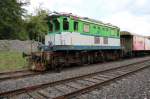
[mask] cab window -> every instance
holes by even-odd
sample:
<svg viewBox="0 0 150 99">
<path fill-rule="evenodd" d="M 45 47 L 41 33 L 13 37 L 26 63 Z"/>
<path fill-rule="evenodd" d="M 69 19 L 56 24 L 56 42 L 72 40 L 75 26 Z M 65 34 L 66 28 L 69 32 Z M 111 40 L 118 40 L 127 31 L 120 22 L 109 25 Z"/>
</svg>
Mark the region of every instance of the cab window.
<svg viewBox="0 0 150 99">
<path fill-rule="evenodd" d="M 75 21 L 74 24 L 74 31 L 78 31 L 78 22 Z"/>
<path fill-rule="evenodd" d="M 65 19 L 64 17 L 63 22 L 63 30 L 69 30 L 69 23 L 66 17 Z"/>
<path fill-rule="evenodd" d="M 53 24 L 51 22 L 47 24 L 49 24 L 49 32 L 52 32 L 53 30 Z"/>
<path fill-rule="evenodd" d="M 56 18 L 53 22 L 55 26 L 55 31 L 59 31 L 60 29 L 60 24 L 58 20 Z"/>
</svg>

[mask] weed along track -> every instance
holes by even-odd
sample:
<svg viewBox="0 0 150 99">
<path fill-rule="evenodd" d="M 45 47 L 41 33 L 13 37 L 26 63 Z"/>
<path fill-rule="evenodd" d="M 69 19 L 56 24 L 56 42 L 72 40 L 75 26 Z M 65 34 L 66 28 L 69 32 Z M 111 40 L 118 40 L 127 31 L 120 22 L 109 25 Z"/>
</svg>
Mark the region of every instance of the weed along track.
<svg viewBox="0 0 150 99">
<path fill-rule="evenodd" d="M 60 99 L 71 98 L 87 92 L 91 91 L 99 86 L 103 86 L 110 83 L 112 81 L 117 80 L 125 76 L 127 76 L 131 74 L 149 67 L 150 61 L 150 60 L 145 60 L 143 61 L 126 65 L 119 67 L 114 68 L 98 72 L 92 73 L 85 75 L 75 77 L 66 79 L 53 82 L 40 84 L 38 85 L 30 86 L 18 89 L 5 92 L 1 92 L 0 95 L 6 97 L 16 99 L 20 97 L 26 97 L 36 99 L 41 99 L 39 98 L 45 99 L 49 98 Z"/>
</svg>

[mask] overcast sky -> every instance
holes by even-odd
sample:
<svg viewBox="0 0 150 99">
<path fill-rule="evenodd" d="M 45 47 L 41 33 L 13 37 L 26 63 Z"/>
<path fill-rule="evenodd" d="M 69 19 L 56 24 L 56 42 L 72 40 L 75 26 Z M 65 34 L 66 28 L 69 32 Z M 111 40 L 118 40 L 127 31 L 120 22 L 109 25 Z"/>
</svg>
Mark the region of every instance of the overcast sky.
<svg viewBox="0 0 150 99">
<path fill-rule="evenodd" d="M 93 18 L 96 19 L 100 20 L 107 23 L 110 23 L 119 27 L 123 30 L 129 31 L 137 34 L 146 35 L 150 35 L 150 0 L 30 0 L 30 4 L 27 8 L 28 12 L 30 13 L 34 13 L 34 11 L 38 6 L 42 6 L 40 7 L 45 8 L 51 11 L 63 12 L 67 12 L 75 14 L 80 16 Z"/>
</svg>

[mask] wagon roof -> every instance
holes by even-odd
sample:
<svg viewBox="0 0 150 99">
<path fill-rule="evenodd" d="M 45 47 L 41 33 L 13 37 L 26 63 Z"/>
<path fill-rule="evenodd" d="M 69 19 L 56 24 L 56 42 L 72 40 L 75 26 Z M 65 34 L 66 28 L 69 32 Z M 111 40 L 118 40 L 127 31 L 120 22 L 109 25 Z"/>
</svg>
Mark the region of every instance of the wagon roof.
<svg viewBox="0 0 150 99">
<path fill-rule="evenodd" d="M 124 35 L 135 36 L 139 36 L 143 37 L 150 38 L 150 36 L 138 35 L 140 34 L 133 33 L 126 31 L 122 31 L 121 30 L 120 35 Z"/>
<path fill-rule="evenodd" d="M 121 31 L 120 34 L 123 35 L 134 35 L 134 34 L 127 31 Z"/>
</svg>

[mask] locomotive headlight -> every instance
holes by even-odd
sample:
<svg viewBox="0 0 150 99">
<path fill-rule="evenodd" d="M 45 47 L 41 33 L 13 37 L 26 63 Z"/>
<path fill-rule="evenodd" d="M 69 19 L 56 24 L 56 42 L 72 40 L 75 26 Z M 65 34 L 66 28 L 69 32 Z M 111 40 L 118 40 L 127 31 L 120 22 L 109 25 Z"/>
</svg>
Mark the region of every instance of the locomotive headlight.
<svg viewBox="0 0 150 99">
<path fill-rule="evenodd" d="M 32 64 L 31 69 L 34 70 L 35 70 L 36 66 L 35 68 L 35 64 Z"/>
<path fill-rule="evenodd" d="M 50 60 L 49 54 L 46 55 L 46 60 Z"/>
</svg>

